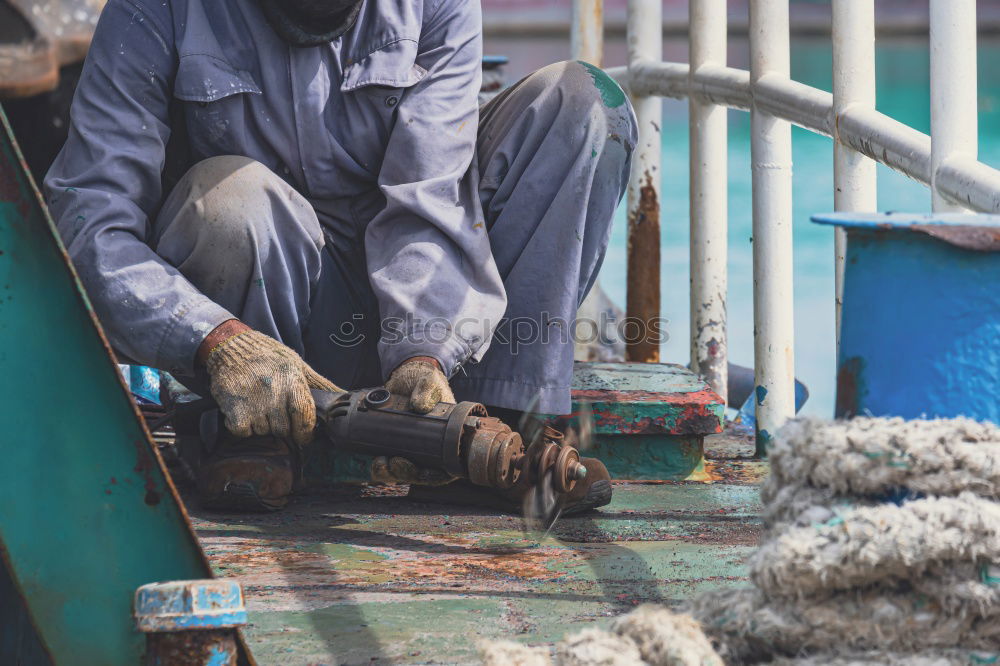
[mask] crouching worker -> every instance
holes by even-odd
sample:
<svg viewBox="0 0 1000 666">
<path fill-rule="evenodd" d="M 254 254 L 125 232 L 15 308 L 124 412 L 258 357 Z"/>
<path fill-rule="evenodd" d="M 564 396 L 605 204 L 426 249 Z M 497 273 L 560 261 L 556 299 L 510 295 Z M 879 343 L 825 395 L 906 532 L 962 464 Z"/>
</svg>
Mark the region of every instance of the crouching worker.
<svg viewBox="0 0 1000 666">
<path fill-rule="evenodd" d="M 309 390 L 385 385 L 420 411 L 456 398 L 481 402 L 509 421 L 526 408 L 545 413 L 568 413 L 574 347 L 564 330 L 595 279 L 608 241 L 612 217 L 626 185 L 636 133 L 634 115 L 621 89 L 596 67 L 572 61 L 544 67 L 479 109 L 482 46 L 479 2 L 472 0 L 109 0 L 99 22 L 72 107 L 70 137 L 45 180 L 46 198 L 69 253 L 115 350 L 125 360 L 165 369 L 194 391 L 217 401 L 233 438 L 202 464 L 200 490 L 204 504 L 229 510 L 283 507 L 292 486 L 288 446 L 309 444 L 317 418 Z M 573 501 L 582 509 L 610 501 L 610 485 L 604 465 L 591 458 Z M 539 335 L 514 339 L 502 322 L 534 322 Z"/>
</svg>

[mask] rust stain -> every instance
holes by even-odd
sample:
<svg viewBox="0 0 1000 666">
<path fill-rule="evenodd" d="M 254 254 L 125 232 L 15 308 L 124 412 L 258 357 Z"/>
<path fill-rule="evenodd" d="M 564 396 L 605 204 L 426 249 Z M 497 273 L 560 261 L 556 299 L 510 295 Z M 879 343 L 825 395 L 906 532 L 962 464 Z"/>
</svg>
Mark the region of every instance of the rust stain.
<svg viewBox="0 0 1000 666">
<path fill-rule="evenodd" d="M 537 551 L 495 556 L 469 555 L 443 557 L 436 560 L 413 562 L 412 574 L 421 577 L 430 577 L 437 580 L 443 577 L 453 577 L 472 578 L 478 580 L 488 579 L 508 581 L 531 580 L 550 580 L 562 577 L 566 575 L 552 570 L 547 566 L 562 554 L 547 550 L 541 552 Z M 404 565 L 401 572 L 404 577 L 409 573 Z"/>
<path fill-rule="evenodd" d="M 468 584 L 498 588 L 520 582 L 551 581 L 563 578 L 568 574 L 551 568 L 564 556 L 563 551 L 551 548 L 538 548 L 510 553 L 492 554 L 473 547 L 455 553 L 441 554 L 421 553 L 419 557 L 407 552 L 381 548 L 376 552 L 358 548 L 355 554 L 371 555 L 373 559 L 357 561 L 350 559 L 340 562 L 337 557 L 321 552 L 299 550 L 293 542 L 272 543 L 266 549 L 257 544 L 224 544 L 225 552 L 208 551 L 212 565 L 226 575 L 238 575 L 244 579 L 266 580 L 276 574 L 284 584 L 332 585 L 354 587 L 387 587 L 395 590 L 410 587 Z"/>
<path fill-rule="evenodd" d="M 179 666 L 184 665 L 209 664 L 235 664 L 238 652 L 234 632 L 230 630 L 202 630 L 200 631 L 179 631 L 148 634 L 147 653 L 148 663 L 174 664 Z"/>
<path fill-rule="evenodd" d="M 161 494 L 157 487 L 153 472 L 155 464 L 150 453 L 149 445 L 144 439 L 136 439 L 132 441 L 136 451 L 136 462 L 134 467 L 134 471 L 141 474 L 144 480 L 144 486 L 146 493 L 144 497 L 145 503 L 150 506 L 154 506 L 159 504 L 161 500 Z"/>
<path fill-rule="evenodd" d="M 717 464 L 711 460 L 706 459 L 704 463 L 703 481 L 719 482 L 725 480 L 725 476 L 718 468 Z"/>
<path fill-rule="evenodd" d="M 660 317 L 660 208 L 651 173 L 647 171 L 640 189 L 639 203 L 635 211 L 630 211 L 628 225 L 627 318 L 638 327 L 634 336 L 630 334 L 626 344 L 626 361 L 659 362 L 659 333 L 650 331 L 650 323 Z"/>
<path fill-rule="evenodd" d="M 574 400 L 585 400 L 592 403 L 640 403 L 663 404 L 673 406 L 693 404 L 709 405 L 714 404 L 721 404 L 721 399 L 712 389 L 703 389 L 695 391 L 686 391 L 676 392 L 637 390 L 585 389 L 574 389 L 572 395 Z"/>
<path fill-rule="evenodd" d="M 974 251 L 993 252 L 1000 250 L 1000 230 L 974 225 L 955 225 L 951 226 L 937 225 L 913 225 L 908 229 L 922 233 L 960 248 Z"/>
<path fill-rule="evenodd" d="M 838 369 L 835 414 L 836 418 L 851 418 L 859 413 L 861 399 L 864 393 L 862 376 L 864 363 L 862 358 L 857 357 L 846 359 Z"/>
<path fill-rule="evenodd" d="M 716 411 L 722 403 L 721 399 L 711 388 L 698 391 L 673 393 L 664 393 L 641 391 L 574 390 L 573 395 L 575 401 L 585 400 L 590 403 L 595 424 L 603 430 L 610 430 L 622 434 L 645 434 L 702 435 L 722 432 L 723 420 Z M 642 404 L 646 406 L 639 412 L 630 409 L 624 415 L 614 406 L 617 402 L 632 405 Z"/>
</svg>

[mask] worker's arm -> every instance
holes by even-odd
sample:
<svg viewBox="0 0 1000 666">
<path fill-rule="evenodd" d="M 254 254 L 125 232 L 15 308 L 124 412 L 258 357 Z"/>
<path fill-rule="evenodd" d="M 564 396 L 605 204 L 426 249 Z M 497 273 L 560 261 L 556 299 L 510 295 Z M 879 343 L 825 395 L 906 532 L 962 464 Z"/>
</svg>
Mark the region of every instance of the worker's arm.
<svg viewBox="0 0 1000 666">
<path fill-rule="evenodd" d="M 127 0 L 109 0 L 101 16 L 72 105 L 68 140 L 45 179 L 45 196 L 65 244 L 112 345 L 135 361 L 191 376 L 196 351 L 210 330 L 234 316 L 199 292 L 179 271 L 162 260 L 150 247 L 152 218 L 161 202 L 161 172 L 170 131 L 167 111 L 177 64 L 168 3 Z"/>
<path fill-rule="evenodd" d="M 416 63 L 426 74 L 402 94 L 378 181 L 388 203 L 369 225 L 366 232 L 366 251 L 371 281 L 379 302 L 384 329 L 379 347 L 383 370 L 389 374 L 405 360 L 419 355 L 436 359 L 447 376 L 468 359 L 480 359 L 507 305 L 503 285 L 490 250 L 489 240 L 478 199 L 478 175 L 467 173 L 475 151 L 478 121 L 478 94 L 481 78 L 481 18 L 478 0 L 428 0 Z"/>
</svg>

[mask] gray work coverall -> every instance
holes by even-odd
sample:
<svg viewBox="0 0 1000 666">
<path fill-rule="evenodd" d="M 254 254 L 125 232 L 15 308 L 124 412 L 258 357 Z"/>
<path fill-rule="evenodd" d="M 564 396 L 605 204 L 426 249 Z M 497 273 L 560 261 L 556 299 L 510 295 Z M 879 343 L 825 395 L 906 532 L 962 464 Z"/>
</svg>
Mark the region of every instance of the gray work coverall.
<svg viewBox="0 0 1000 666">
<path fill-rule="evenodd" d="M 402 361 L 416 355 L 434 356 L 450 376 L 457 396 L 505 408 L 568 412 L 573 346 L 566 330 L 598 271 L 609 237 L 612 216 L 626 185 L 636 134 L 634 114 L 620 87 L 597 69 L 580 63 L 560 63 L 534 73 L 479 110 L 482 47 L 480 7 L 474 0 L 367 0 L 353 28 L 329 44 L 301 49 L 280 41 L 253 0 L 110 0 L 101 16 L 72 108 L 70 138 L 45 179 L 45 198 L 112 345 L 123 357 L 193 378 L 195 351 L 211 329 L 234 316 L 298 351 L 316 370 L 347 389 L 378 384 Z"/>
</svg>

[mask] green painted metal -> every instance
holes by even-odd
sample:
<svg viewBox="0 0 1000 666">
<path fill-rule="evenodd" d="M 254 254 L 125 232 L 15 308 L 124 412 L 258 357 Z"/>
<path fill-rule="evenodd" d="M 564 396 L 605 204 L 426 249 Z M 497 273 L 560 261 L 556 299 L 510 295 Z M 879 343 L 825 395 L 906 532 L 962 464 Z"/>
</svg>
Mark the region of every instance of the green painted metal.
<svg viewBox="0 0 1000 666">
<path fill-rule="evenodd" d="M 586 455 L 600 459 L 606 466 L 613 479 L 626 480 L 706 481 L 712 478 L 705 465 L 703 437 L 692 435 L 687 436 L 655 435 L 613 435 L 599 434 L 594 437 L 593 445 L 586 451 Z"/>
<path fill-rule="evenodd" d="M 722 432 L 725 421 L 725 404 L 700 377 L 683 366 L 672 364 L 628 363 L 576 363 L 573 381 L 573 403 L 574 414 L 588 409 L 594 413 L 594 429 L 597 434 L 630 435 L 662 434 L 671 435 L 704 435 Z"/>
<path fill-rule="evenodd" d="M 725 472 L 716 483 L 617 483 L 612 504 L 592 514 L 561 519 L 547 537 L 521 532 L 520 518 L 466 506 L 420 503 L 394 494 L 391 488 L 344 489 L 299 497 L 283 514 L 243 516 L 196 512 L 192 520 L 219 575 L 237 577 L 243 584 L 249 611 L 248 639 L 262 662 L 283 664 L 350 663 L 478 663 L 476 641 L 501 638 L 546 645 L 582 628 L 607 626 L 614 617 L 648 601 L 674 605 L 705 589 L 746 584 L 745 558 L 753 551 L 761 530 L 759 490 L 745 479 L 756 480 L 759 464 L 749 460 L 753 443 L 740 440 L 723 452 L 713 438 L 709 463 Z"/>
<path fill-rule="evenodd" d="M 614 479 L 707 481 L 714 478 L 704 464 L 704 435 L 721 432 L 725 421 L 725 405 L 699 376 L 684 367 L 672 364 L 626 363 L 576 363 L 573 390 L 573 416 L 588 412 L 593 415 L 594 442 L 586 454 L 602 460 Z"/>
<path fill-rule="evenodd" d="M 3 558 L 45 648 L 57 664 L 138 664 L 144 651 L 144 636 L 132 626 L 132 598 L 137 587 L 154 581 L 211 577 L 211 571 L 192 532 L 182 506 L 126 389 L 92 310 L 17 149 L 5 117 L 0 110 L 0 386 L 4 461 L 0 469 L 0 542 Z"/>
</svg>

